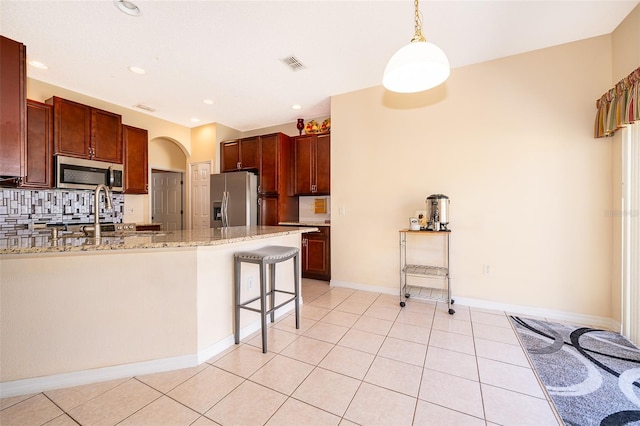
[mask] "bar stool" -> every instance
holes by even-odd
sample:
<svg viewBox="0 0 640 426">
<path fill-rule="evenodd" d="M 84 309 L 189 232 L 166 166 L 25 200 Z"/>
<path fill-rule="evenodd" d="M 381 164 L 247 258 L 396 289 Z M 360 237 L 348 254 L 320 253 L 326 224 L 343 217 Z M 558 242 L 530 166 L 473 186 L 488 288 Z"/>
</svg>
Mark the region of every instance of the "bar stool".
<svg viewBox="0 0 640 426">
<path fill-rule="evenodd" d="M 247 309 L 261 314 L 262 341 L 262 352 L 267 354 L 267 331 L 266 316 L 270 315 L 271 322 L 274 322 L 274 311 L 294 300 L 296 329 L 299 329 L 299 251 L 298 247 L 276 246 L 267 246 L 260 249 L 252 251 L 239 252 L 234 254 L 234 279 L 235 301 L 235 343 L 239 345 L 240 337 L 240 309 Z M 260 295 L 241 304 L 241 266 L 242 262 L 260 264 Z M 290 259 L 293 258 L 294 270 L 294 292 L 275 289 L 276 264 Z M 292 297 L 274 307 L 275 293 L 282 293 L 292 295 Z M 260 310 L 247 305 L 260 299 Z M 269 268 L 269 291 L 267 291 L 266 280 L 267 264 Z M 267 296 L 269 296 L 269 308 L 267 309 Z"/>
</svg>

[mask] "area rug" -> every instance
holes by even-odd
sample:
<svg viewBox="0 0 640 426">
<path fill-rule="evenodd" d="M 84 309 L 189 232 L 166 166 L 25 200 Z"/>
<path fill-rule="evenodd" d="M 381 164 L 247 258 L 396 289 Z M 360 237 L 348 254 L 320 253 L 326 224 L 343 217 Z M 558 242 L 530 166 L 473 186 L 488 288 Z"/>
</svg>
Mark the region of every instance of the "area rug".
<svg viewBox="0 0 640 426">
<path fill-rule="evenodd" d="M 511 316 L 512 320 L 538 375 L 545 386 L 559 414 L 566 425 L 575 426 L 600 425 L 604 426 L 623 425 L 640 425 L 640 350 L 619 334 L 612 332 L 590 328 L 576 327 Z"/>
</svg>

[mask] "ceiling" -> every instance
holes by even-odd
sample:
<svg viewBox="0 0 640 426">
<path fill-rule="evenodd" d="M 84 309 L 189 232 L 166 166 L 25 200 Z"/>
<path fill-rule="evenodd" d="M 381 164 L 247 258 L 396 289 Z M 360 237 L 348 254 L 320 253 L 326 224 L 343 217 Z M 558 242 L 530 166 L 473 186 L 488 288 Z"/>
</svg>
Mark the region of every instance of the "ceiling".
<svg viewBox="0 0 640 426">
<path fill-rule="evenodd" d="M 143 10 L 140 17 L 128 16 L 118 10 L 112 0 L 57 1 L 1 0 L 0 5 L 0 33 L 27 45 L 28 59 L 48 64 L 48 71 L 29 66 L 27 72 L 29 77 L 189 127 L 215 122 L 243 131 L 291 122 L 300 117 L 312 118 L 330 115 L 330 96 L 381 84 L 382 73 L 388 58 L 414 35 L 412 0 L 370 1 L 249 1 L 131 0 Z M 611 33 L 639 2 L 635 1 L 424 1 L 420 3 L 425 38 L 443 49 L 454 68 L 605 34 Z M 280 60 L 294 55 L 306 67 L 294 72 Z M 129 65 L 146 69 L 146 75 L 137 75 L 128 70 Z M 151 113 L 135 108 L 140 104 L 156 109 Z M 299 112 L 290 108 L 294 103 L 303 107 Z M 203 99 L 213 99 L 213 105 L 203 104 Z"/>
</svg>

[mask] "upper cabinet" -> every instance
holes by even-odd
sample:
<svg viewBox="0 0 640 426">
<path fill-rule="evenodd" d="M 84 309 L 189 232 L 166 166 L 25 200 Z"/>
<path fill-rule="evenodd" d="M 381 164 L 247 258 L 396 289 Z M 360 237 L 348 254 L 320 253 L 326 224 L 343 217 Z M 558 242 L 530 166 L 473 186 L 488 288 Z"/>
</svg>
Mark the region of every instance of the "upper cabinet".
<svg viewBox="0 0 640 426">
<path fill-rule="evenodd" d="M 221 172 L 237 171 L 244 170 L 257 170 L 259 167 L 259 137 L 251 137 L 243 139 L 231 141 L 221 142 Z"/>
<path fill-rule="evenodd" d="M 123 147 L 122 120 L 120 115 L 94 108 L 91 108 L 91 142 L 93 150 L 92 159 L 122 164 L 123 162 Z"/>
<path fill-rule="evenodd" d="M 127 194 L 148 194 L 148 130 L 136 128 L 131 126 L 123 125 L 124 159 L 124 175 L 125 179 L 124 192 Z"/>
<path fill-rule="evenodd" d="M 57 97 L 52 97 L 45 102 L 54 106 L 54 154 L 60 154 L 73 157 L 85 158 L 123 164 L 122 124 L 120 115 L 105 111 L 75 102 Z"/>
<path fill-rule="evenodd" d="M 53 117 L 52 106 L 47 104 L 31 100 L 27 100 L 27 141 L 25 154 L 26 166 L 26 172 L 20 186 L 27 188 L 51 188 L 53 185 Z"/>
<path fill-rule="evenodd" d="M 2 36 L 0 36 L 0 68 L 1 72 L 0 85 L 0 183 L 6 178 L 16 178 L 14 182 L 18 182 L 20 177 L 24 176 L 24 151 L 26 144 L 26 51 L 25 45 Z"/>
<path fill-rule="evenodd" d="M 294 143 L 294 158 L 295 180 L 294 191 L 296 195 L 330 195 L 330 134 L 316 134 L 304 135 L 296 137 Z"/>
</svg>

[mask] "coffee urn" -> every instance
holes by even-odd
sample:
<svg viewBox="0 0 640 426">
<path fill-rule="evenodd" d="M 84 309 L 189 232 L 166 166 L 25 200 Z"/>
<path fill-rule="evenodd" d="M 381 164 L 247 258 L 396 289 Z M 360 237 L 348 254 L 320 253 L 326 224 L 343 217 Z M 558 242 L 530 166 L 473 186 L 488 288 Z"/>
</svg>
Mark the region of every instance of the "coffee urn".
<svg viewBox="0 0 640 426">
<path fill-rule="evenodd" d="M 448 231 L 449 215 L 449 199 L 446 195 L 440 194 L 432 194 L 426 198 L 426 208 L 428 217 L 427 230 L 434 231 Z"/>
</svg>

